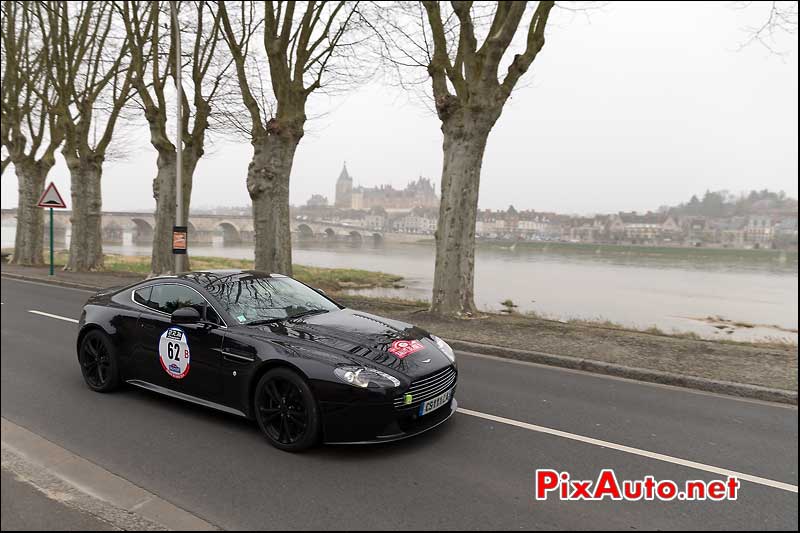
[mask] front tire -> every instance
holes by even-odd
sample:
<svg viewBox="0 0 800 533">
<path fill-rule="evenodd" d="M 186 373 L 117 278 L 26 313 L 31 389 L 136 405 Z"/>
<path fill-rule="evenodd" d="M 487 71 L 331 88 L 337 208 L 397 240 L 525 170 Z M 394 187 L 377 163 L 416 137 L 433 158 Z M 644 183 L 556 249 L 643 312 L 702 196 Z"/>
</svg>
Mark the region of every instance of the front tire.
<svg viewBox="0 0 800 533">
<path fill-rule="evenodd" d="M 262 432 L 270 443 L 278 449 L 291 452 L 299 452 L 310 448 L 319 442 L 321 419 L 315 398 L 307 382 L 295 372 L 286 368 L 276 368 L 265 373 L 256 386 L 254 400 L 255 418 Z"/>
<path fill-rule="evenodd" d="M 109 336 L 99 330 L 92 330 L 85 335 L 81 343 L 79 353 L 79 361 L 84 380 L 89 388 L 94 391 L 103 393 L 112 391 L 118 388 L 120 383 L 119 370 L 119 363 L 116 350 Z"/>
</svg>

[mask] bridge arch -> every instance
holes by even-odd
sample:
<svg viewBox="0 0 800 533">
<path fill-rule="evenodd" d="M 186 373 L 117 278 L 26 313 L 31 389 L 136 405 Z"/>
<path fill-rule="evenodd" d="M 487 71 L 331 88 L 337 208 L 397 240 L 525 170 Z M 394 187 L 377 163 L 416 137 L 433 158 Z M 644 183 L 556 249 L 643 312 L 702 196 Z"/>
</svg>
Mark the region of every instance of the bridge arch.
<svg viewBox="0 0 800 533">
<path fill-rule="evenodd" d="M 238 244 L 242 242 L 241 233 L 240 229 L 235 225 L 228 221 L 221 221 L 217 226 L 218 234 L 221 234 L 223 245 Z"/>
<path fill-rule="evenodd" d="M 348 233 L 347 237 L 350 244 L 355 245 L 361 245 L 363 242 L 363 238 L 362 234 L 357 231 L 353 230 Z"/>
<path fill-rule="evenodd" d="M 132 221 L 135 226 L 133 236 L 133 241 L 136 243 L 144 243 L 151 242 L 153 239 L 154 230 L 152 225 L 148 221 L 141 218 L 133 218 Z"/>
<path fill-rule="evenodd" d="M 324 230 L 325 237 L 330 240 L 334 240 L 336 238 L 336 234 L 334 230 L 329 227 Z"/>
<path fill-rule="evenodd" d="M 384 239 L 382 234 L 375 232 L 374 232 L 371 237 L 372 237 L 372 243 L 377 246 L 383 244 Z"/>
<path fill-rule="evenodd" d="M 125 230 L 117 221 L 113 220 L 107 224 L 102 225 L 102 236 L 104 242 L 118 242 L 122 243 L 124 240 L 124 234 Z M 59 226 L 56 222 L 55 229 L 58 230 Z"/>
<path fill-rule="evenodd" d="M 314 233 L 312 229 L 309 225 L 305 224 L 300 224 L 297 228 L 298 233 L 301 240 L 310 240 L 314 238 Z"/>
</svg>

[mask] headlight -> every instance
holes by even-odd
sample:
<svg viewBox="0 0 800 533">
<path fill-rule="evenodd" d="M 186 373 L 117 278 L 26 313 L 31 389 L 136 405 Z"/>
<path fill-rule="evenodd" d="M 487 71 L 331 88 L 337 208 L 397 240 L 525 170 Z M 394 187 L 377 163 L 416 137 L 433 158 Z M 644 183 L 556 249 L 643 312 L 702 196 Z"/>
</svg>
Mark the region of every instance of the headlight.
<svg viewBox="0 0 800 533">
<path fill-rule="evenodd" d="M 455 355 L 453 349 L 444 341 L 440 338 L 432 334 L 431 337 L 435 342 L 437 346 L 448 358 L 451 362 L 455 363 Z"/>
<path fill-rule="evenodd" d="M 375 369 L 356 366 L 342 366 L 334 369 L 334 374 L 342 381 L 350 385 L 361 388 L 373 387 L 394 388 L 400 386 L 400 381 L 390 375 Z"/>
</svg>

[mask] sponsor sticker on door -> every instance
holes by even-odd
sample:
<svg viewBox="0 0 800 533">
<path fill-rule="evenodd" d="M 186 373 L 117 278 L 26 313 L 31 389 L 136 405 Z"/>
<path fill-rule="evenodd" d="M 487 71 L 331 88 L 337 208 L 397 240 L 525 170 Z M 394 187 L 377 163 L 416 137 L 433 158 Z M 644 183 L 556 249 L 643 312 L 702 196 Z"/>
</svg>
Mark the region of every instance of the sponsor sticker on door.
<svg viewBox="0 0 800 533">
<path fill-rule="evenodd" d="M 159 355 L 161 366 L 172 378 L 179 379 L 183 378 L 188 374 L 190 365 L 190 352 L 188 342 L 185 333 L 181 328 L 175 327 L 170 327 L 162 334 L 159 344 Z"/>
</svg>

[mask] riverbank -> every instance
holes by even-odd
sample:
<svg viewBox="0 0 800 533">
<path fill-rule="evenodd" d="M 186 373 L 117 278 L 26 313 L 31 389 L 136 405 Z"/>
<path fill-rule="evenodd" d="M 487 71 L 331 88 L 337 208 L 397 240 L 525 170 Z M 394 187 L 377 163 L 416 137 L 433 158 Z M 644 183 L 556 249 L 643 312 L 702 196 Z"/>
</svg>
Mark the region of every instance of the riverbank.
<svg viewBox="0 0 800 533">
<path fill-rule="evenodd" d="M 481 249 L 491 249 L 528 251 L 585 255 L 599 254 L 618 255 L 635 255 L 639 257 L 672 259 L 678 256 L 687 256 L 698 259 L 733 262 L 742 261 L 771 262 L 776 260 L 796 265 L 798 261 L 798 250 L 796 246 L 787 248 L 751 247 L 731 247 L 716 243 L 699 246 L 691 246 L 680 244 L 642 244 L 597 242 L 539 241 L 496 239 L 483 238 L 476 240 L 476 248 Z M 425 236 L 414 243 L 435 246 L 435 239 Z"/>
<path fill-rule="evenodd" d="M 776 399 L 796 404 L 798 356 L 797 345 L 781 343 L 744 343 L 729 341 L 724 342 L 677 336 L 653 331 L 638 331 L 588 322 L 567 322 L 517 314 L 511 315 L 488 313 L 471 320 L 445 319 L 431 315 L 424 303 L 362 297 L 344 294 L 338 290 L 330 290 L 331 295 L 346 306 L 413 323 L 437 334 L 452 342 L 458 349 L 639 379 L 767 399 Z M 23 267 L 3 264 L 2 274 L 87 288 L 99 288 L 130 283 L 145 276 L 139 272 L 120 272 L 76 273 L 58 271 L 53 280 L 47 275 L 47 267 Z M 307 279 L 310 285 L 321 286 L 321 279 Z M 377 279 L 397 279 L 385 274 Z"/>
</svg>

